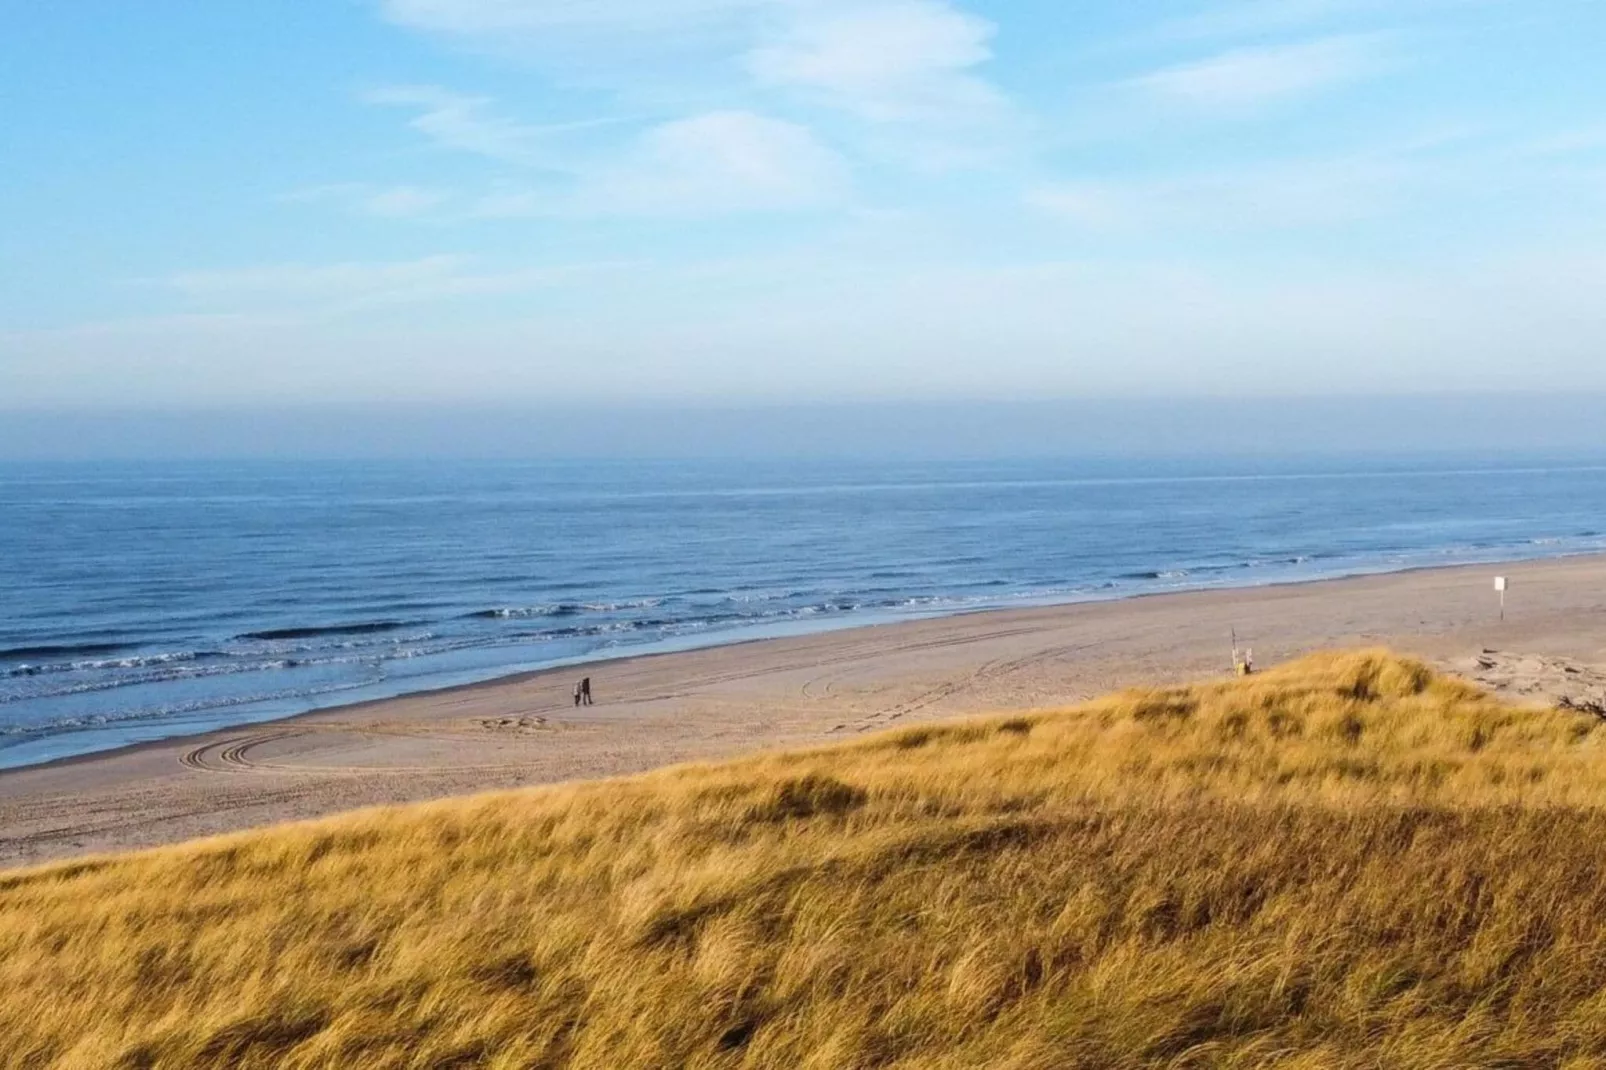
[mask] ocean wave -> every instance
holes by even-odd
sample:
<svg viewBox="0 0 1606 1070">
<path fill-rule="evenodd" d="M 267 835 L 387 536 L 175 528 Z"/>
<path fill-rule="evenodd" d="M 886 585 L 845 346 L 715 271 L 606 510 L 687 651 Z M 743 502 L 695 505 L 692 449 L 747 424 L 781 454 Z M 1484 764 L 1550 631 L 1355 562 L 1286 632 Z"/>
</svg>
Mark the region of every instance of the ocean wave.
<svg viewBox="0 0 1606 1070">
<path fill-rule="evenodd" d="M 282 657 L 270 659 L 243 659 L 202 665 L 165 663 L 153 665 L 146 670 L 109 675 L 102 671 L 101 675 L 85 679 L 81 676 L 68 677 L 60 683 L 49 684 L 13 694 L 0 693 L 0 706 L 27 701 L 97 693 L 156 684 L 168 684 L 258 673 L 272 673 L 288 670 L 325 668 L 343 665 L 378 665 L 389 659 L 363 656 L 336 655 L 323 657 Z M 59 679 L 66 674 L 51 674 L 50 679 Z M 9 674 L 15 680 L 19 674 Z"/>
<path fill-rule="evenodd" d="M 560 617 L 577 615 L 583 611 L 579 604 L 549 604 L 526 607 L 509 607 L 486 609 L 465 614 L 461 619 L 479 619 L 500 620 Z"/>
<path fill-rule="evenodd" d="M 28 662 L 0 670 L 0 680 L 69 673 L 109 672 L 147 668 L 202 661 L 222 661 L 243 657 L 248 659 L 253 655 L 217 649 L 201 649 L 134 654 L 118 657 L 53 661 Z M 292 655 L 364 650 L 430 641 L 436 638 L 435 632 L 425 631 L 367 641 L 357 638 L 347 642 L 300 644 L 277 648 L 275 652 Z M 263 637 L 270 634 L 285 637 L 270 641 L 281 643 L 290 642 L 294 631 L 296 638 L 328 638 L 360 636 L 364 634 L 382 634 L 382 630 L 377 628 L 360 631 L 354 628 L 316 630 L 288 629 L 272 633 L 256 633 L 249 637 L 237 637 L 235 641 L 267 641 Z M 127 648 L 120 646 L 93 647 L 86 645 L 74 646 L 17 648 L 33 654 L 96 651 L 117 651 Z M 399 623 L 398 630 L 409 626 Z M 241 671 L 221 669 L 214 671 Z"/>
<path fill-rule="evenodd" d="M 588 613 L 610 613 L 660 607 L 666 600 L 662 598 L 644 598 L 611 602 L 583 603 L 551 603 L 522 607 L 499 607 L 475 611 L 464 615 L 459 619 L 474 620 L 507 620 L 569 617 Z"/>
<path fill-rule="evenodd" d="M 79 644 L 47 644 L 0 649 L 0 659 L 17 660 L 92 656 L 112 653 L 127 649 L 127 643 L 81 643 Z"/>
<path fill-rule="evenodd" d="M 127 657 L 38 664 L 24 664 L 0 673 L 0 678 L 14 678 L 77 672 L 91 672 L 141 668 L 228 657 L 220 651 L 185 651 L 138 655 L 131 655 Z"/>
<path fill-rule="evenodd" d="M 305 626 L 249 632 L 234 637 L 236 641 L 276 641 L 315 638 L 374 634 L 421 626 L 427 622 L 416 621 L 412 622 L 387 620 L 333 625 Z"/>
<path fill-rule="evenodd" d="M 1197 576 L 1208 576 L 1250 570 L 1306 565 L 1315 561 L 1336 558 L 1339 554 L 1316 552 L 1314 553 L 1248 559 L 1234 562 L 1211 564 L 1199 564 L 1176 568 L 1132 571 L 1119 574 L 1116 578 L 1120 580 L 1145 582 L 1182 580 Z"/>
<path fill-rule="evenodd" d="M 383 681 L 382 675 L 364 679 L 317 687 L 258 692 L 235 696 L 217 697 L 109 713 L 58 718 L 37 724 L 0 724 L 0 738 L 10 742 L 0 746 L 13 745 L 30 739 L 80 730 L 157 720 L 207 711 L 228 709 L 268 702 L 296 701 L 368 687 Z"/>
<path fill-rule="evenodd" d="M 467 650 L 518 646 L 655 631 L 667 634 L 681 627 L 697 628 L 752 619 L 732 613 L 719 620 L 702 621 L 663 617 L 548 628 L 488 638 L 484 636 L 440 637 L 427 633 L 410 644 L 388 644 L 382 649 L 356 644 L 291 649 L 271 657 L 235 655 L 211 651 L 156 655 L 117 662 L 64 664 L 36 669 L 26 666 L 0 674 L 0 679 L 49 676 L 63 682 L 32 687 L 18 693 L 0 694 L 0 706 L 32 700 L 98 693 L 155 684 L 169 684 L 233 676 L 331 668 L 346 665 L 382 666 L 387 662 L 447 655 Z"/>
<path fill-rule="evenodd" d="M 1599 538 L 1595 533 L 1586 533 L 1574 536 L 1540 537 L 1534 538 L 1529 541 L 1529 545 L 1543 547 L 1578 546 L 1582 540 L 1589 540 Z"/>
</svg>

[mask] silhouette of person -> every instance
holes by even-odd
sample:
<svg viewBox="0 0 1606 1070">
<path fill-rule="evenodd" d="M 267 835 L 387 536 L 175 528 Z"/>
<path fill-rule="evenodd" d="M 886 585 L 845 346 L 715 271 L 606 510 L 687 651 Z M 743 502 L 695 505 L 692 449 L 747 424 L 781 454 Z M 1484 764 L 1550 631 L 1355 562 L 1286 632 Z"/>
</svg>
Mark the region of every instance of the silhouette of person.
<svg viewBox="0 0 1606 1070">
<path fill-rule="evenodd" d="M 583 695 L 583 684 L 578 683 L 574 686 L 573 693 L 573 698 L 574 706 L 577 707 L 581 706 Z"/>
<path fill-rule="evenodd" d="M 584 677 L 580 684 L 580 692 L 584 705 L 589 706 L 593 704 L 591 686 L 591 677 Z"/>
</svg>

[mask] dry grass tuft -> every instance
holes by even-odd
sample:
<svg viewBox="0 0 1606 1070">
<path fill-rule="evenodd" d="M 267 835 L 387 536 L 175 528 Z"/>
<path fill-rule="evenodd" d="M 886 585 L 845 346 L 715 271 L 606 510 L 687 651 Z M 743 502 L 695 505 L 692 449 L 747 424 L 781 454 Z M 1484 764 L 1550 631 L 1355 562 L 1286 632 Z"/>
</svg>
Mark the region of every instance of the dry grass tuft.
<svg viewBox="0 0 1606 1070">
<path fill-rule="evenodd" d="M 1436 1067 L 1606 1066 L 1606 730 L 1583 714 L 1519 711 L 1383 652 L 1320 656 L 1246 681 L 1127 693 L 1065 712 L 918 728 L 844 747 L 667 771 L 639 778 L 375 811 L 149 852 L 0 875 L 0 1060 L 21 1067 L 1001 1067 Z"/>
</svg>

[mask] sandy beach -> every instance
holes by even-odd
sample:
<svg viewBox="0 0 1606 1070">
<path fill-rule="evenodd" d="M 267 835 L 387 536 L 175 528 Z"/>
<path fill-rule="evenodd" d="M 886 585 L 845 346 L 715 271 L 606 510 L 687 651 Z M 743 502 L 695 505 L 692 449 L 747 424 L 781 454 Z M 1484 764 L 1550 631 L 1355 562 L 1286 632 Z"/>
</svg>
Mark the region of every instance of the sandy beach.
<svg viewBox="0 0 1606 1070">
<path fill-rule="evenodd" d="M 653 767 L 771 748 L 821 744 L 907 723 L 988 712 L 1065 705 L 1122 687 L 1189 680 L 1227 671 L 1232 629 L 1263 666 L 1320 648 L 1383 645 L 1420 656 L 1522 702 L 1598 705 L 1606 700 L 1606 556 L 1497 566 L 1472 566 L 1264 588 L 1179 593 L 1112 602 L 980 613 L 607 662 L 323 712 L 0 773 L 0 865 L 11 866 L 77 855 L 153 845 L 366 806 L 642 771 Z M 570 688 L 583 672 L 593 677 L 596 706 L 574 709 Z M 1491 579 L 1511 577 L 1509 608 L 1502 623 Z"/>
</svg>

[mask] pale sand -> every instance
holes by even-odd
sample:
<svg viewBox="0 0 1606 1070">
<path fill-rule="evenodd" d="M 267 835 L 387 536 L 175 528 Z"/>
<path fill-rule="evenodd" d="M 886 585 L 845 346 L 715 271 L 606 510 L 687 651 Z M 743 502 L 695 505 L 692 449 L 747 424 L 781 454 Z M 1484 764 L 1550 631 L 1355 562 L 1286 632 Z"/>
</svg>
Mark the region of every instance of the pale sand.
<svg viewBox="0 0 1606 1070">
<path fill-rule="evenodd" d="M 1606 556 L 1495 567 L 1479 566 L 1259 589 L 1186 593 L 1107 603 L 992 612 L 624 660 L 348 708 L 0 774 L 0 866 L 148 845 L 355 808 L 572 779 L 619 775 L 677 762 L 848 739 L 861 732 L 958 715 L 1063 705 L 1131 685 L 1175 682 L 1227 671 L 1233 627 L 1263 667 L 1320 648 L 1383 645 L 1421 656 L 1527 701 L 1606 703 L 1606 635 Z M 597 705 L 576 711 L 569 690 L 583 671 L 593 676 Z M 1498 622 L 1494 575 L 1513 577 L 1508 620 Z"/>
</svg>

